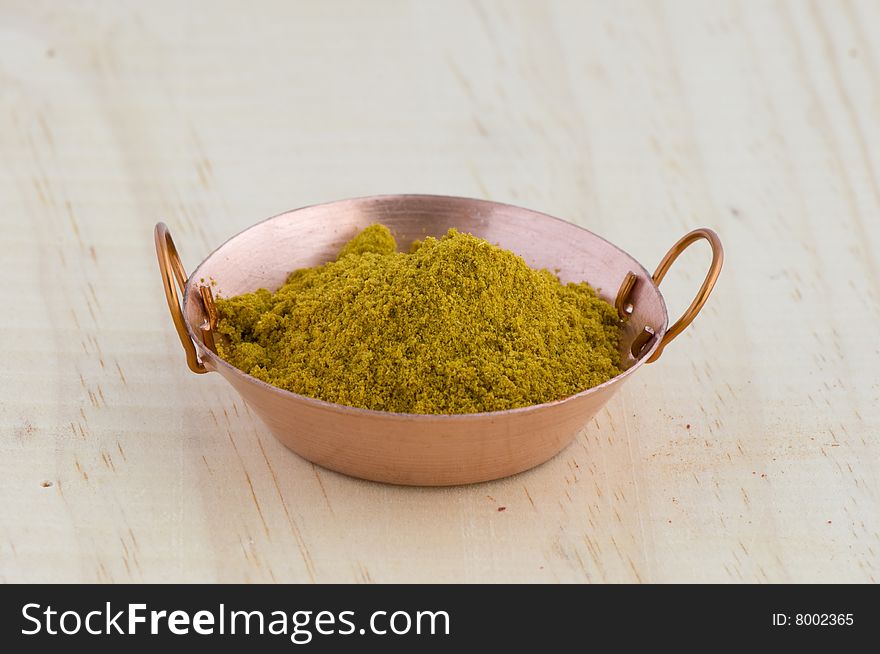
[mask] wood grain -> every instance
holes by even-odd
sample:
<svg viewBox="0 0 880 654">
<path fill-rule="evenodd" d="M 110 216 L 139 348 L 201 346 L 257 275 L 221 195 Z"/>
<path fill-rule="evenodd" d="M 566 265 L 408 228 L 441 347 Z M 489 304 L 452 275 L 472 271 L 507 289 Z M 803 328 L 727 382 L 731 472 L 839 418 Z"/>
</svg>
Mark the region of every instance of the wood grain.
<svg viewBox="0 0 880 654">
<path fill-rule="evenodd" d="M 0 581 L 320 581 L 361 582 L 426 581 L 877 581 L 880 576 L 880 346 L 872 331 L 880 319 L 880 6 L 875 2 L 578 2 L 180 3 L 163 0 L 155 3 L 6 1 L 0 7 L 0 295 L 3 299 L 0 384 Z M 571 447 L 542 467 L 502 481 L 460 488 L 413 489 L 359 481 L 314 467 L 280 446 L 218 375 L 190 375 L 166 309 L 152 249 L 152 224 L 168 221 L 190 269 L 226 238 L 262 218 L 301 205 L 364 194 L 424 192 L 489 198 L 547 211 L 602 234 L 651 268 L 678 237 L 695 226 L 713 226 L 724 240 L 728 259 L 714 296 L 691 328 L 624 388 Z M 662 285 L 673 315 L 687 306 L 709 261 L 707 248 L 685 256 Z"/>
</svg>

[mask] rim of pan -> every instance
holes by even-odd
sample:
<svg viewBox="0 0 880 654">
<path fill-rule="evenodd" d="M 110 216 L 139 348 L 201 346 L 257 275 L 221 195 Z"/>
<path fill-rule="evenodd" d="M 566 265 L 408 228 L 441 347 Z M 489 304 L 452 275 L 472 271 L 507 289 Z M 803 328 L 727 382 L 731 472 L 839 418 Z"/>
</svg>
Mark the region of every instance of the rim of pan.
<svg viewBox="0 0 880 654">
<path fill-rule="evenodd" d="M 254 377 L 237 368 L 203 345 L 195 333 L 189 320 L 184 319 L 188 335 L 192 338 L 203 361 L 207 359 L 216 371 L 221 368 L 264 390 L 326 410 L 382 418 L 413 420 L 465 420 L 480 417 L 500 417 L 544 410 L 599 391 L 621 382 L 644 364 L 660 344 L 668 326 L 668 312 L 661 290 L 654 284 L 663 313 L 663 321 L 661 327 L 657 329 L 652 344 L 632 366 L 607 381 L 569 396 L 540 404 L 495 411 L 451 414 L 428 414 L 395 412 L 349 406 L 303 395 L 277 387 Z M 512 204 L 481 199 L 435 194 L 382 194 L 355 197 L 308 205 L 277 214 L 260 221 L 240 231 L 226 240 L 203 259 L 189 276 L 184 290 L 182 310 L 185 316 L 191 294 L 191 286 L 199 277 L 200 270 L 207 262 L 238 237 L 260 225 L 303 210 L 337 204 L 408 198 L 427 198 L 481 203 L 487 205 L 500 206 L 531 213 L 544 219 L 550 219 L 589 233 L 632 261 L 649 281 L 652 275 L 637 260 L 619 247 L 588 229 L 557 217 L 542 212 Z"/>
</svg>

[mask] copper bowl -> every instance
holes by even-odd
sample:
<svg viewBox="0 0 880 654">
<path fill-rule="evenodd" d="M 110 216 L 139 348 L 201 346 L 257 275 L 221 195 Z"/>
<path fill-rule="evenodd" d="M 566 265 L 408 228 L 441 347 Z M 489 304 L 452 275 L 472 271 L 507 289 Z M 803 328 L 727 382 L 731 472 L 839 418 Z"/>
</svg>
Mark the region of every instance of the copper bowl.
<svg viewBox="0 0 880 654">
<path fill-rule="evenodd" d="M 168 304 L 191 370 L 198 373 L 213 371 L 223 375 L 284 445 L 311 462 L 352 476 L 396 484 L 438 486 L 488 481 L 524 471 L 548 460 L 567 446 L 630 376 L 644 364 L 656 360 L 665 345 L 689 324 L 706 300 L 720 271 L 724 254 L 718 236 L 708 228 L 692 231 L 672 247 L 652 277 L 632 256 L 588 230 L 535 211 L 494 202 L 453 197 L 420 195 L 388 195 L 345 200 L 297 209 L 265 220 L 236 235 L 212 253 L 187 277 L 167 227 L 160 222 L 155 229 L 156 246 Z M 307 397 L 271 386 L 233 367 L 214 353 L 212 331 L 215 319 L 210 288 L 226 297 L 262 288 L 277 289 L 293 269 L 318 265 L 334 258 L 340 247 L 362 229 L 378 221 L 388 226 L 402 245 L 427 236 L 442 236 L 450 226 L 469 232 L 521 255 L 531 267 L 555 270 L 563 282 L 586 280 L 617 308 L 622 321 L 621 357 L 624 371 L 606 383 L 557 401 L 505 411 L 451 415 L 405 414 L 354 408 Z M 666 306 L 659 285 L 670 264 L 690 243 L 705 237 L 713 248 L 713 261 L 701 289 L 681 319 L 669 329 Z M 175 282 L 184 290 L 182 308 Z"/>
</svg>

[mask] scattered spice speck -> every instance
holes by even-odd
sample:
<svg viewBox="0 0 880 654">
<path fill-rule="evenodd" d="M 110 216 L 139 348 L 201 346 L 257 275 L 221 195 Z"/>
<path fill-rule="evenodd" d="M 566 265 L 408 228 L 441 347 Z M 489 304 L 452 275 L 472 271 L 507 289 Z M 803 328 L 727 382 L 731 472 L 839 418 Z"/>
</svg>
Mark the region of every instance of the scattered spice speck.
<svg viewBox="0 0 880 654">
<path fill-rule="evenodd" d="M 500 512 L 506 511 L 507 506 L 500 506 L 502 507 L 498 507 L 497 511 Z"/>
</svg>

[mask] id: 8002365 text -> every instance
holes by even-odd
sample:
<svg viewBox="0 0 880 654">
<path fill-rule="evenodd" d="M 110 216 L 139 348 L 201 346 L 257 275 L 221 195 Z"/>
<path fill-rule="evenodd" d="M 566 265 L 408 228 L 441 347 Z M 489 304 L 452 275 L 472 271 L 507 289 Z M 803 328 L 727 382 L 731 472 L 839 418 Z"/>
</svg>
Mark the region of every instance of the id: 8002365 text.
<svg viewBox="0 0 880 654">
<path fill-rule="evenodd" d="M 850 626 L 854 624 L 854 613 L 795 613 L 791 614 L 781 613 L 772 613 L 772 626 L 780 627 L 791 626 L 817 626 L 821 627 Z"/>
</svg>

